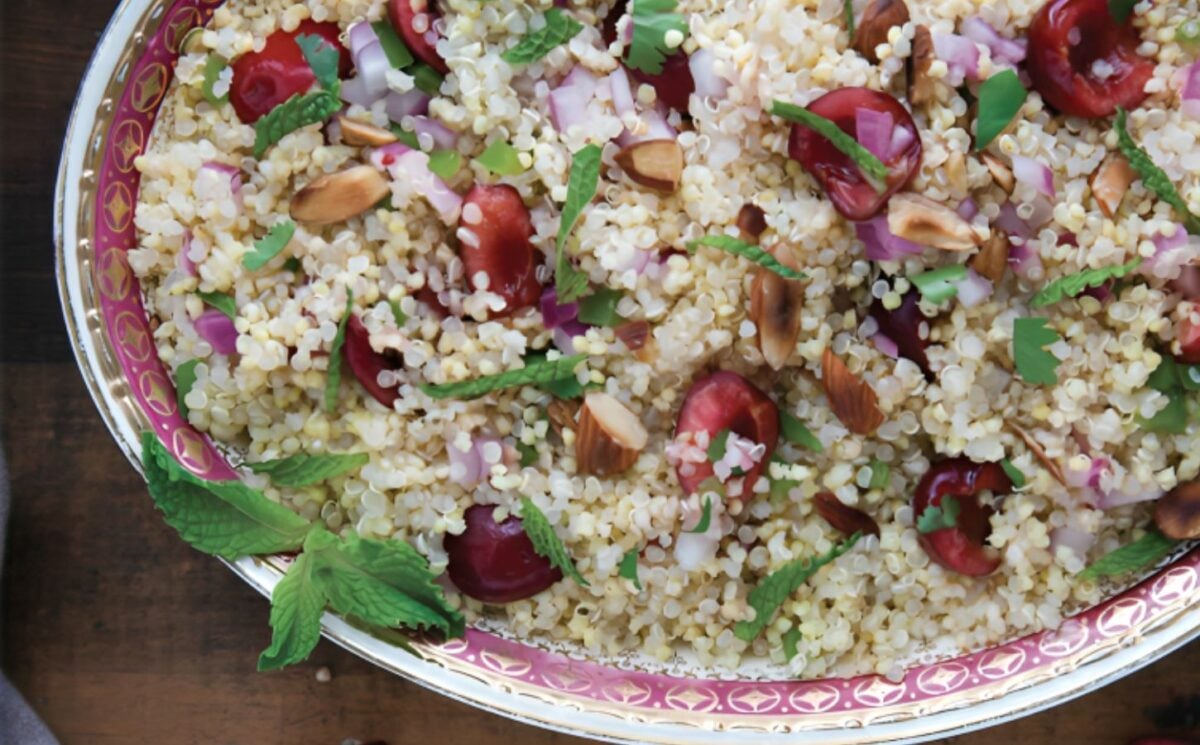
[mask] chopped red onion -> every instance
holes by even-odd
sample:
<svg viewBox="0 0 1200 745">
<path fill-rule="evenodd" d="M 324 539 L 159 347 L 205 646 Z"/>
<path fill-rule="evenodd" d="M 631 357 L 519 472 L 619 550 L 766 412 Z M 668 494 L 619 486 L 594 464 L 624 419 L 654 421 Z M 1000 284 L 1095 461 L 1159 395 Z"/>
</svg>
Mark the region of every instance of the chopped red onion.
<svg viewBox="0 0 1200 745">
<path fill-rule="evenodd" d="M 387 171 L 390 167 L 394 166 L 398 158 L 405 153 L 411 152 L 411 148 L 399 142 L 395 142 L 387 145 L 381 146 L 372 150 L 369 155 L 369 161 L 373 166 L 382 171 Z"/>
<path fill-rule="evenodd" d="M 976 273 L 973 269 L 967 268 L 965 277 L 955 282 L 959 302 L 966 308 L 972 308 L 986 301 L 991 295 L 994 289 L 992 282 Z"/>
<path fill-rule="evenodd" d="M 903 255 L 918 255 L 924 250 L 922 246 L 894 235 L 888 230 L 887 215 L 879 215 L 869 220 L 855 223 L 856 236 L 864 243 L 866 259 L 877 261 L 887 261 L 899 259 Z"/>
<path fill-rule="evenodd" d="M 636 113 L 635 101 L 628 75 L 624 67 L 619 65 L 608 77 L 614 108 L 618 116 L 622 117 L 629 113 Z"/>
<path fill-rule="evenodd" d="M 1010 202 L 1006 202 L 1001 205 L 999 214 L 995 222 L 996 226 L 1007 233 L 1010 237 L 1027 238 L 1031 236 L 1033 232 L 1028 223 L 1021 219 L 1017 213 L 1014 205 Z"/>
<path fill-rule="evenodd" d="M 462 205 L 462 197 L 451 189 L 444 181 L 428 168 L 429 157 L 427 153 L 410 150 L 398 157 L 394 166 L 388 168 L 393 178 L 399 178 L 401 173 L 406 174 L 414 189 L 423 195 L 438 212 L 443 221 L 449 224 L 457 219 Z"/>
<path fill-rule="evenodd" d="M 238 333 L 232 320 L 221 311 L 214 309 L 208 309 L 193 322 L 198 334 L 210 344 L 216 353 L 224 355 L 231 355 L 237 352 L 236 342 Z"/>
<path fill-rule="evenodd" d="M 694 93 L 702 98 L 724 98 L 731 83 L 716 73 L 715 66 L 716 59 L 715 55 L 710 49 L 700 48 L 690 55 L 688 61 L 691 74 L 695 84 Z"/>
<path fill-rule="evenodd" d="M 548 329 L 555 329 L 568 322 L 573 321 L 578 317 L 579 307 L 577 302 L 562 304 L 558 303 L 556 288 L 551 283 L 544 288 L 540 301 L 540 307 L 543 318 L 543 325 Z"/>
<path fill-rule="evenodd" d="M 404 93 L 392 91 L 388 93 L 385 99 L 385 110 L 390 120 L 394 122 L 400 122 L 407 116 L 418 116 L 427 113 L 431 96 L 415 88 Z M 344 90 L 342 96 L 345 100 Z"/>
<path fill-rule="evenodd" d="M 340 96 L 343 101 L 349 104 L 362 106 L 369 109 L 378 98 L 367 91 L 364 81 L 360 78 L 356 77 L 341 82 L 340 90 Z"/>
<path fill-rule="evenodd" d="M 1023 39 L 1010 39 L 1001 35 L 989 24 L 980 17 L 970 17 L 963 21 L 960 28 L 965 37 L 988 48 L 994 61 L 1015 65 L 1025 59 L 1027 52 L 1027 42 Z"/>
<path fill-rule="evenodd" d="M 1180 277 L 1184 268 L 1200 257 L 1200 239 L 1190 238 L 1184 226 L 1176 223 L 1174 234 L 1169 237 L 1161 233 L 1157 234 L 1153 240 L 1156 249 L 1154 255 L 1145 259 L 1139 268 L 1142 274 L 1164 280 L 1173 280 Z"/>
<path fill-rule="evenodd" d="M 1200 300 L 1200 266 L 1194 265 L 1182 267 L 1180 275 L 1177 279 L 1170 281 L 1171 288 L 1175 291 L 1181 293 L 1184 299 L 1193 301 Z"/>
<path fill-rule="evenodd" d="M 576 65 L 556 88 L 549 93 L 549 101 L 551 114 L 555 127 L 559 132 L 564 132 L 572 126 L 586 121 L 587 117 L 586 107 L 594 97 L 599 80 L 584 67 Z"/>
<path fill-rule="evenodd" d="M 237 167 L 216 161 L 208 161 L 201 165 L 197 173 L 197 181 L 203 175 L 210 173 L 218 175 L 220 180 L 226 180 L 232 197 L 239 211 L 243 209 L 242 178 L 242 171 Z M 204 189 L 197 189 L 195 185 L 193 189 L 198 194 L 203 193 Z"/>
<path fill-rule="evenodd" d="M 942 79 L 953 88 L 961 85 L 965 79 L 979 80 L 980 53 L 974 41 L 958 34 L 934 33 L 932 37 L 936 56 L 947 64 L 948 74 Z"/>
<path fill-rule="evenodd" d="M 392 69 L 391 65 L 371 24 L 364 21 L 352 25 L 348 32 L 348 38 L 352 60 L 363 89 L 367 94 L 372 95 L 377 99 L 388 91 L 386 73 Z"/>
<path fill-rule="evenodd" d="M 1181 92 L 1182 110 L 1188 117 L 1195 119 L 1200 119 L 1200 61 L 1196 61 L 1187 67 L 1180 70 L 1179 74 L 1182 78 Z"/>
<path fill-rule="evenodd" d="M 885 160 L 889 160 L 908 148 L 913 141 L 915 136 L 907 127 L 898 126 L 893 128 L 890 145 L 889 152 Z"/>
<path fill-rule="evenodd" d="M 1064 526 L 1052 529 L 1050 537 L 1050 550 L 1053 555 L 1059 546 L 1064 547 L 1074 554 L 1079 561 L 1085 562 L 1088 552 L 1097 538 L 1092 534 L 1071 526 Z"/>
<path fill-rule="evenodd" d="M 179 251 L 177 257 L 177 266 L 187 277 L 195 277 L 197 274 L 195 264 L 189 255 L 194 238 L 190 229 L 186 229 L 183 235 Z"/>
<path fill-rule="evenodd" d="M 1031 158 L 1019 155 L 1012 155 L 1013 173 L 1017 181 L 1025 183 L 1031 186 L 1046 197 L 1054 197 L 1056 192 L 1052 170 L 1047 166 Z"/>
<path fill-rule="evenodd" d="M 480 435 L 473 438 L 467 451 L 460 450 L 452 441 L 447 444 L 447 453 L 450 464 L 450 481 L 469 489 L 475 487 L 488 478 L 492 465 L 504 461 L 504 447 L 500 440 L 493 435 Z M 492 456 L 497 449 L 500 453 L 500 459 L 493 462 L 487 457 L 489 449 Z"/>
<path fill-rule="evenodd" d="M 589 326 L 577 320 L 568 320 L 552 330 L 552 337 L 555 345 L 563 354 L 571 355 L 576 353 L 574 342 L 575 337 L 585 335 Z"/>
<path fill-rule="evenodd" d="M 957 214 L 965 220 L 970 221 L 977 215 L 979 211 L 978 206 L 972 198 L 968 197 L 960 203 L 956 210 Z"/>
<path fill-rule="evenodd" d="M 883 111 L 878 111 L 864 107 L 859 107 L 856 112 L 855 117 L 856 138 L 859 143 L 879 159 L 886 160 L 892 152 L 892 140 L 895 127 L 894 119 L 890 113 Z"/>
<path fill-rule="evenodd" d="M 900 357 L 898 346 L 895 341 L 882 333 L 877 333 L 870 337 L 877 349 L 883 354 L 893 359 L 897 359 Z"/>
<path fill-rule="evenodd" d="M 454 149 L 457 144 L 459 135 L 437 120 L 424 116 L 413 117 L 413 129 L 420 141 L 422 135 L 428 135 L 432 140 L 435 147 L 442 149 Z"/>
<path fill-rule="evenodd" d="M 1094 505 L 1099 509 L 1106 510 L 1126 505 L 1159 499 L 1165 492 L 1161 489 L 1152 488 L 1146 490 L 1142 490 L 1132 493 L 1127 493 L 1118 491 L 1102 492 L 1097 492 L 1098 499 Z"/>
</svg>

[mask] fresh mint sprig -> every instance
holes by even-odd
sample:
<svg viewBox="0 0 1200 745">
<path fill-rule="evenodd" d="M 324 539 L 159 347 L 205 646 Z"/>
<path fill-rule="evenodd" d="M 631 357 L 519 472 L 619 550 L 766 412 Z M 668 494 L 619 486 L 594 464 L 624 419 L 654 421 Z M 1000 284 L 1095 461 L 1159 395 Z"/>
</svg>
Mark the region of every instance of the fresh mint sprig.
<svg viewBox="0 0 1200 745">
<path fill-rule="evenodd" d="M 1013 69 L 1006 69 L 992 75 L 980 86 L 977 111 L 975 151 L 981 151 L 1006 128 L 1013 119 L 1021 110 L 1029 94 Z"/>
<path fill-rule="evenodd" d="M 1030 307 L 1039 308 L 1056 303 L 1066 298 L 1075 297 L 1088 288 L 1098 287 L 1110 280 L 1124 277 L 1133 271 L 1143 262 L 1140 256 L 1127 263 L 1114 266 L 1088 269 L 1058 278 L 1037 292 L 1030 301 Z"/>
<path fill-rule="evenodd" d="M 547 559 L 567 577 L 572 579 L 581 586 L 586 587 L 590 584 L 579 572 L 564 545 L 547 518 L 530 498 L 524 496 L 521 501 L 522 508 L 520 518 L 523 530 L 530 539 L 537 554 Z"/>
<path fill-rule="evenodd" d="M 566 254 L 567 238 L 583 210 L 591 201 L 597 191 L 601 162 L 601 150 L 596 144 L 589 144 L 573 154 L 566 199 L 562 210 L 556 244 L 555 286 L 559 302 L 564 304 L 576 300 L 586 291 L 588 283 L 587 275 L 572 266 Z"/>
<path fill-rule="evenodd" d="M 1127 114 L 1124 108 L 1118 107 L 1114 125 L 1118 135 L 1118 148 L 1138 174 L 1146 188 L 1155 193 L 1160 199 L 1173 207 L 1180 215 L 1188 232 L 1194 235 L 1200 234 L 1200 218 L 1190 212 L 1186 203 L 1164 171 L 1156 165 L 1147 153 L 1135 143 L 1127 128 Z"/>
<path fill-rule="evenodd" d="M 640 553 L 636 546 L 625 553 L 619 565 L 618 573 L 620 577 L 629 580 L 639 592 L 643 589 L 638 573 L 638 561 Z"/>
<path fill-rule="evenodd" d="M 785 440 L 792 444 L 818 453 L 823 452 L 823 446 L 820 440 L 796 417 L 787 411 L 780 409 L 780 431 Z"/>
<path fill-rule="evenodd" d="M 586 353 L 551 360 L 526 360 L 527 364 L 522 368 L 463 381 L 440 384 L 421 384 L 421 390 L 431 397 L 437 399 L 454 398 L 467 399 L 476 398 L 492 391 L 505 388 L 527 385 L 543 385 L 574 377 L 575 368 L 587 358 Z"/>
<path fill-rule="evenodd" d="M 286 134 L 306 126 L 322 122 L 341 109 L 343 104 L 340 98 L 340 82 L 337 76 L 340 54 L 328 41 L 318 35 L 309 34 L 296 37 L 295 41 L 309 65 L 321 89 L 312 92 L 295 94 L 255 122 L 254 158 L 260 159 L 271 146 L 279 142 Z"/>
<path fill-rule="evenodd" d="M 878 190 L 886 180 L 888 173 L 887 166 L 876 156 L 832 121 L 812 112 L 804 107 L 778 100 L 774 100 L 769 110 L 771 114 L 809 128 L 826 138 L 839 150 L 853 161 L 875 185 Z"/>
<path fill-rule="evenodd" d="M 340 385 L 343 366 L 342 350 L 345 340 L 347 326 L 353 311 L 353 292 L 347 287 L 347 298 L 343 314 L 339 322 L 336 334 L 332 342 L 328 362 L 327 376 L 324 394 L 324 404 L 326 411 L 331 412 L 335 410 Z"/>
<path fill-rule="evenodd" d="M 245 268 L 251 271 L 259 270 L 284 249 L 294 236 L 296 226 L 293 221 L 284 219 L 274 224 L 265 236 L 254 241 L 254 249 L 242 256 L 242 263 Z"/>
<path fill-rule="evenodd" d="M 177 402 L 181 417 L 187 421 L 189 409 L 185 402 L 185 398 L 195 384 L 197 378 L 196 369 L 201 360 L 196 359 L 190 359 L 179 365 L 175 372 L 175 382 Z"/>
<path fill-rule="evenodd" d="M 779 262 L 773 255 L 756 245 L 751 244 L 734 237 L 721 234 L 714 234 L 690 241 L 686 245 L 689 252 L 694 253 L 699 246 L 713 247 L 749 260 L 787 279 L 796 280 L 802 280 L 807 278 L 807 274 L 795 270 Z"/>
<path fill-rule="evenodd" d="M 1101 577 L 1112 577 L 1136 571 L 1156 563 L 1174 549 L 1178 542 L 1165 536 L 1155 528 L 1151 527 L 1142 537 L 1103 556 L 1094 562 L 1077 576 L 1082 580 L 1089 580 Z"/>
<path fill-rule="evenodd" d="M 235 298 L 226 293 L 218 292 L 205 292 L 201 291 L 196 293 L 203 303 L 219 311 L 231 320 L 235 320 L 237 316 L 237 306 Z"/>
<path fill-rule="evenodd" d="M 926 534 L 945 529 L 957 527 L 957 518 L 961 511 L 961 506 L 955 497 L 948 495 L 941 499 L 939 505 L 928 505 L 917 520 L 916 526 L 919 533 Z"/>
<path fill-rule="evenodd" d="M 516 45 L 502 53 L 501 58 L 511 64 L 528 64 L 541 59 L 554 49 L 569 41 L 585 27 L 558 8 L 550 8 L 544 15 L 545 25 L 540 29 L 526 33 Z"/>
<path fill-rule="evenodd" d="M 707 492 L 704 496 L 701 515 L 694 528 L 684 531 L 688 533 L 699 534 L 706 533 L 709 529 L 711 523 L 712 509 L 712 494 Z"/>
<path fill-rule="evenodd" d="M 287 488 L 300 488 L 325 481 L 366 465 L 370 461 L 367 453 L 323 454 L 312 455 L 305 453 L 298 453 L 287 457 L 244 464 L 254 473 L 267 474 L 275 485 Z"/>
<path fill-rule="evenodd" d="M 1055 370 L 1060 361 L 1044 347 L 1057 341 L 1062 337 L 1057 331 L 1047 326 L 1047 318 L 1018 318 L 1014 320 L 1013 341 L 1013 351 L 1014 361 L 1017 371 L 1025 381 L 1035 384 L 1055 384 L 1059 381 Z"/>
</svg>

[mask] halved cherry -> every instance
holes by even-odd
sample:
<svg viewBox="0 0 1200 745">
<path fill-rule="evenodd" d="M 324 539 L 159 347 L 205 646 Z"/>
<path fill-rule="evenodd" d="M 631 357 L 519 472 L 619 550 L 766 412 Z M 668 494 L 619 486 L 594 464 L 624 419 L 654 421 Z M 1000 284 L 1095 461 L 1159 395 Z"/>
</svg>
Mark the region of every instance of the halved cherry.
<svg viewBox="0 0 1200 745">
<path fill-rule="evenodd" d="M 1179 346 L 1179 352 L 1175 355 L 1178 360 L 1186 364 L 1200 364 L 1200 305 L 1193 312 L 1181 319 L 1178 326 L 1177 335 L 1177 342 Z"/>
<path fill-rule="evenodd" d="M 482 602 L 500 604 L 528 598 L 546 589 L 562 578 L 562 573 L 545 558 L 537 554 L 518 517 L 511 516 L 499 524 L 493 518 L 494 505 L 473 505 L 464 512 L 465 530 L 461 535 L 445 535 L 443 544 L 448 556 L 447 572 L 454 585 L 466 595 Z"/>
<path fill-rule="evenodd" d="M 918 521 L 928 508 L 941 507 L 945 497 L 953 497 L 960 507 L 955 526 L 921 534 L 918 541 L 933 560 L 947 569 L 969 576 L 982 576 L 994 572 L 1002 558 L 995 549 L 985 545 L 990 529 L 989 518 L 994 510 L 981 504 L 977 495 L 987 489 L 998 495 L 1011 492 L 1012 483 L 999 463 L 975 463 L 964 457 L 956 457 L 934 463 L 918 483 L 912 499 L 914 521 Z"/>
<path fill-rule="evenodd" d="M 776 446 L 779 433 L 779 416 L 777 407 L 768 396 L 740 375 L 729 371 L 719 371 L 694 383 L 685 398 L 678 417 L 675 436 L 687 433 L 706 432 L 710 440 L 727 428 L 733 433 L 766 446 L 766 451 L 761 460 L 745 474 L 743 497 L 749 498 L 752 487 L 765 468 Z M 707 479 L 713 476 L 712 463 L 690 463 L 692 473 L 682 474 L 682 464 L 677 469 L 677 476 L 686 493 L 691 494 Z"/>
<path fill-rule="evenodd" d="M 903 129 L 906 137 L 893 136 L 893 143 L 903 143 L 882 159 L 887 169 L 887 177 L 881 192 L 867 180 L 859 166 L 826 138 L 809 128 L 798 124 L 792 126 L 789 142 L 789 156 L 799 162 L 819 183 L 839 213 L 851 220 L 866 220 L 881 211 L 890 197 L 910 182 L 920 165 L 923 151 L 920 137 L 909 111 L 897 100 L 888 94 L 861 87 L 848 87 L 830 91 L 806 106 L 811 112 L 834 122 L 841 130 L 857 138 L 856 111 L 864 109 L 890 114 L 894 127 Z"/>
<path fill-rule="evenodd" d="M 502 317 L 534 304 L 540 299 L 541 287 L 536 277 L 539 255 L 530 240 L 534 232 L 529 212 L 516 189 L 508 185 L 476 184 L 465 197 L 459 229 L 469 231 L 472 237 L 460 240 L 460 255 L 463 261 L 468 285 L 473 288 L 476 275 L 482 271 L 488 278 L 487 290 L 501 296 L 507 303 L 503 310 L 493 313 L 491 317 Z"/>
<path fill-rule="evenodd" d="M 415 56 L 444 75 L 449 72 L 449 68 L 435 48 L 437 32 L 433 30 L 433 23 L 440 18 L 440 14 L 429 0 L 389 0 L 388 7 L 389 17 L 392 25 Z M 417 31 L 417 27 L 425 30 Z"/>
<path fill-rule="evenodd" d="M 339 75 L 343 77 L 349 74 L 351 67 L 350 55 L 338 40 L 340 31 L 336 23 L 305 20 L 292 32 L 276 31 L 269 36 L 262 51 L 246 53 L 232 63 L 233 76 L 229 94 L 230 101 L 240 120 L 247 124 L 253 123 L 293 95 L 306 92 L 315 82 L 315 78 L 295 39 L 302 35 L 318 35 L 339 51 Z"/>
<path fill-rule="evenodd" d="M 368 331 L 356 314 L 351 316 L 347 324 L 342 351 L 344 359 L 355 377 L 368 393 L 380 403 L 390 408 L 399 397 L 398 387 L 381 387 L 377 381 L 379 373 L 385 370 L 393 370 L 403 365 L 402 361 L 375 351 L 370 344 Z"/>
<path fill-rule="evenodd" d="M 869 312 L 871 317 L 877 321 L 880 332 L 894 342 L 900 355 L 917 364 L 928 379 L 932 380 L 933 376 L 925 350 L 928 342 L 920 336 L 920 325 L 930 321 L 919 309 L 919 293 L 914 288 L 904 295 L 900 306 L 893 310 L 886 309 L 879 298 L 874 301 Z"/>
<path fill-rule="evenodd" d="M 1113 114 L 1118 106 L 1134 108 L 1146 97 L 1145 84 L 1153 74 L 1154 61 L 1136 54 L 1141 38 L 1129 19 L 1119 25 L 1110 14 L 1108 0 L 1049 0 L 1036 15 L 1028 31 L 1028 50 L 1026 64 L 1032 84 L 1046 102 L 1064 114 L 1083 117 L 1105 117 Z"/>
<path fill-rule="evenodd" d="M 695 91 L 695 83 L 690 68 L 688 55 L 680 49 L 665 58 L 662 70 L 659 74 L 651 74 L 632 67 L 627 67 L 629 73 L 638 81 L 652 86 L 655 90 L 658 98 L 671 108 L 687 114 L 690 95 Z M 617 34 L 616 23 L 627 10 L 627 0 L 618 0 L 605 18 L 601 28 L 603 41 L 607 44 L 612 44 L 616 40 Z"/>
</svg>

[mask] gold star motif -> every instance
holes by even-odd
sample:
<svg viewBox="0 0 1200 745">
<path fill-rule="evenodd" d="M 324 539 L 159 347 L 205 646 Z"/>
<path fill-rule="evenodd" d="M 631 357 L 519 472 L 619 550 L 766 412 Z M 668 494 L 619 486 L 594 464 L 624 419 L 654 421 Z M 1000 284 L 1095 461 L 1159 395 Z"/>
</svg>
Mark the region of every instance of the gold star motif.
<svg viewBox="0 0 1200 745">
<path fill-rule="evenodd" d="M 121 136 L 114 146 L 114 154 L 119 171 L 126 172 L 132 168 L 134 159 L 139 155 L 142 149 L 141 132 L 140 126 L 135 122 L 129 119 L 121 128 Z"/>
<path fill-rule="evenodd" d="M 824 689 L 817 688 L 805 692 L 801 695 L 792 697 L 795 702 L 803 702 L 810 710 L 822 710 L 831 700 L 836 700 L 837 693 Z"/>
<path fill-rule="evenodd" d="M 168 31 L 170 40 L 167 47 L 172 51 L 178 51 L 183 39 L 195 24 L 196 17 L 199 13 L 194 9 L 189 9 L 179 14 L 169 22 Z"/>
<path fill-rule="evenodd" d="M 133 100 L 134 108 L 140 112 L 145 112 L 152 108 L 158 101 L 164 89 L 165 81 L 165 69 L 159 63 L 148 68 L 135 84 L 133 91 Z"/>
<path fill-rule="evenodd" d="M 160 414 L 165 416 L 171 413 L 174 409 L 172 397 L 168 394 L 166 386 L 161 377 L 158 373 L 152 371 L 144 374 L 141 379 L 142 392 L 150 407 Z"/>
<path fill-rule="evenodd" d="M 119 338 L 123 346 L 132 354 L 140 355 L 144 351 L 143 347 L 145 339 L 143 332 L 131 323 L 129 323 L 124 326 Z"/>
<path fill-rule="evenodd" d="M 933 673 L 926 678 L 925 683 L 939 688 L 948 689 L 959 678 L 963 671 L 959 669 L 949 669 L 944 667 L 935 669 Z"/>
<path fill-rule="evenodd" d="M 109 196 L 105 207 L 105 211 L 109 219 L 109 227 L 115 231 L 123 231 L 128 224 L 128 219 L 133 208 L 125 187 L 117 183 L 109 192 Z"/>
<path fill-rule="evenodd" d="M 180 429 L 176 431 L 174 439 L 177 453 L 181 463 L 197 474 L 202 475 L 207 472 L 211 463 L 211 457 L 200 438 L 189 430 Z"/>
<path fill-rule="evenodd" d="M 679 693 L 672 693 L 670 698 L 683 704 L 686 708 L 690 710 L 695 708 L 701 704 L 707 702 L 708 698 L 691 687 Z"/>
<path fill-rule="evenodd" d="M 123 298 L 128 293 L 128 284 L 129 274 L 121 258 L 121 253 L 115 249 L 106 253 L 105 266 L 101 273 L 102 280 L 101 285 L 102 292 L 111 299 L 115 300 Z"/>
</svg>

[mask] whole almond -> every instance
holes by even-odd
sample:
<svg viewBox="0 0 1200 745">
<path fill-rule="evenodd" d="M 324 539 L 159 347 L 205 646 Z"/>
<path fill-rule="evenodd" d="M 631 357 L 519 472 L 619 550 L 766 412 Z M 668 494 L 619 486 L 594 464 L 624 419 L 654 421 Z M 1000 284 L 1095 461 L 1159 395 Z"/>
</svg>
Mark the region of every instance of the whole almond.
<svg viewBox="0 0 1200 745">
<path fill-rule="evenodd" d="M 1155 503 L 1154 522 L 1165 536 L 1178 540 L 1184 540 L 1200 538 L 1200 478 L 1178 485 Z"/>
<path fill-rule="evenodd" d="M 746 203 L 740 209 L 736 220 L 736 224 L 744 240 L 755 242 L 758 238 L 768 227 L 763 210 L 754 204 Z"/>
<path fill-rule="evenodd" d="M 804 303 L 805 289 L 801 282 L 785 278 L 767 268 L 759 268 L 756 272 L 752 283 L 749 316 L 757 328 L 759 346 L 768 365 L 776 370 L 781 369 L 794 350 L 801 330 L 801 316 Z M 790 247 L 779 243 L 770 252 L 781 264 L 798 271 L 799 266 Z"/>
<path fill-rule="evenodd" d="M 615 155 L 615 160 L 629 178 L 637 183 L 662 192 L 670 193 L 678 190 L 684 166 L 684 160 L 682 148 L 675 140 L 661 139 L 640 142 L 627 146 Z"/>
<path fill-rule="evenodd" d="M 1114 217 L 1129 187 L 1136 178 L 1136 173 L 1123 155 L 1115 152 L 1107 156 L 1090 178 L 1089 185 L 1102 213 L 1110 219 Z"/>
<path fill-rule="evenodd" d="M 995 183 L 1003 189 L 1006 194 L 1012 194 L 1015 186 L 1015 179 L 1010 167 L 998 158 L 985 152 L 980 155 L 981 160 L 987 168 Z"/>
<path fill-rule="evenodd" d="M 358 146 L 367 146 L 378 147 L 396 142 L 398 138 L 390 131 L 377 126 L 352 119 L 344 115 L 337 115 L 337 121 L 341 129 L 342 141 L 345 145 Z"/>
<path fill-rule="evenodd" d="M 635 320 L 626 322 L 614 328 L 614 335 L 621 340 L 630 351 L 636 352 L 642 349 L 646 344 L 650 334 L 650 326 L 646 320 Z"/>
<path fill-rule="evenodd" d="M 999 283 L 1003 278 L 1007 268 L 1010 250 L 1010 242 L 1006 233 L 994 228 L 989 238 L 985 240 L 978 253 L 973 256 L 969 262 L 970 267 L 976 272 L 995 283 Z"/>
<path fill-rule="evenodd" d="M 889 231 L 895 235 L 915 243 L 949 251 L 968 251 L 979 245 L 981 240 L 971 225 L 954 210 L 942 204 L 913 193 L 901 193 L 893 196 L 889 202 L 887 219 Z"/>
<path fill-rule="evenodd" d="M 902 26 L 910 20 L 909 9 L 903 0 L 872 0 L 864 11 L 855 31 L 852 46 L 856 50 L 873 64 L 878 64 L 879 60 L 876 54 L 876 47 L 888 41 L 888 33 L 892 27 Z"/>
<path fill-rule="evenodd" d="M 884 415 L 879 407 L 877 396 L 871 387 L 852 373 L 842 360 L 835 355 L 827 346 L 822 357 L 822 382 L 830 408 L 842 423 L 852 432 L 862 435 L 868 435 L 874 432 L 885 419 Z"/>
<path fill-rule="evenodd" d="M 876 520 L 861 510 L 842 503 L 832 492 L 822 491 L 814 495 L 813 501 L 816 512 L 835 529 L 848 536 L 858 532 L 864 535 L 870 535 L 880 536 L 880 529 Z"/>
<path fill-rule="evenodd" d="M 391 192 L 386 181 L 376 168 L 366 165 L 358 165 L 345 170 L 321 176 L 308 184 L 293 196 L 290 205 L 290 216 L 297 221 L 313 224 L 326 224 L 342 222 L 371 208 Z"/>
<path fill-rule="evenodd" d="M 581 472 L 604 476 L 623 472 L 632 466 L 648 441 L 648 433 L 636 415 L 615 398 L 605 393 L 593 392 L 586 395 L 580 414 L 575 443 L 575 449 L 578 468 Z"/>
<path fill-rule="evenodd" d="M 908 96 L 910 105 L 915 106 L 927 103 L 934 98 L 935 83 L 930 73 L 930 68 L 936 58 L 931 33 L 927 26 L 918 24 L 915 29 L 908 72 Z"/>
<path fill-rule="evenodd" d="M 1008 426 L 1023 440 L 1027 447 L 1042 464 L 1056 481 L 1067 487 L 1067 482 L 1059 464 L 1048 456 L 1041 446 L 1027 430 L 1013 422 L 1007 422 Z"/>
</svg>

